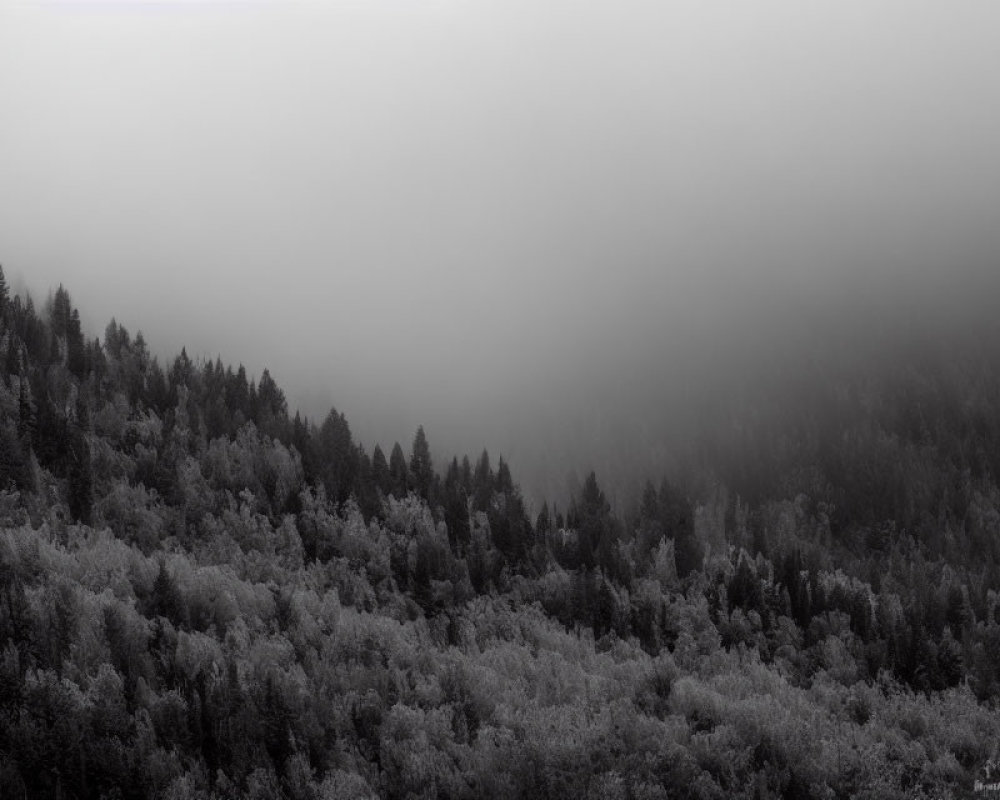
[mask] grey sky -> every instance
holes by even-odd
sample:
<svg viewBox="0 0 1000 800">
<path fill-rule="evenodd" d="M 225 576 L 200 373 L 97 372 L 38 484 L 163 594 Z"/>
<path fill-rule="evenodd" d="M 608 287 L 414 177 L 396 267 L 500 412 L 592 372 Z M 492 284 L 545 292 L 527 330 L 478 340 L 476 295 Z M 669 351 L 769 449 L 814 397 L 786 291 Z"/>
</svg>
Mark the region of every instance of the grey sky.
<svg viewBox="0 0 1000 800">
<path fill-rule="evenodd" d="M 740 318 L 900 281 L 996 255 L 1000 213 L 1000 7 L 994 2 L 760 0 L 756 2 L 462 2 L 451 0 L 316 2 L 0 2 L 0 264 L 39 294 L 63 281 L 96 334 L 112 315 L 167 354 L 179 349 L 271 370 L 293 400 L 315 416 L 335 403 L 362 440 L 408 440 L 423 421 L 437 456 L 490 444 L 538 460 L 535 433 L 601 397 L 630 394 L 632 377 Z M 558 472 L 571 460 L 554 447 L 545 463 Z"/>
</svg>

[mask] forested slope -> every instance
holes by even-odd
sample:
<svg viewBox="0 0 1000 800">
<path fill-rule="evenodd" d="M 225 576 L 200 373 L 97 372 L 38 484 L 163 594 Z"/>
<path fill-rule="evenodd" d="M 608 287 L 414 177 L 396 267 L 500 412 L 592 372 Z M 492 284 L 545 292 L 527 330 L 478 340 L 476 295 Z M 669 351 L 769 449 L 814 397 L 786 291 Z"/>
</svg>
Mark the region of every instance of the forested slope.
<svg viewBox="0 0 1000 800">
<path fill-rule="evenodd" d="M 60 288 L 40 312 L 27 297 L 11 297 L 0 279 L 0 783 L 10 797 L 318 798 L 355 797 L 938 797 L 970 793 L 1000 746 L 1000 488 L 1000 374 L 994 345 L 897 360 L 892 368 L 816 373 L 789 400 L 764 387 L 716 410 L 692 449 L 641 492 L 642 504 L 615 515 L 593 473 L 569 508 L 528 511 L 507 464 L 488 456 L 438 461 L 420 429 L 410 446 L 366 452 L 335 409 L 319 424 L 290 415 L 283 393 L 266 371 L 255 381 L 241 368 L 179 356 L 162 366 L 143 342 L 112 321 L 101 340 L 86 340 L 68 292 Z"/>
</svg>

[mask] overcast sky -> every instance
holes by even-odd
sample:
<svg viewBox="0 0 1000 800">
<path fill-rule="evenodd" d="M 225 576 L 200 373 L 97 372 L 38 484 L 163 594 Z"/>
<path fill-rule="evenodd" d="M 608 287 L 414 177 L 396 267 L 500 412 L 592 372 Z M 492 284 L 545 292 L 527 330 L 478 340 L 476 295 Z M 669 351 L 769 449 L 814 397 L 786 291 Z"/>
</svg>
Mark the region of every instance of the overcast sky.
<svg viewBox="0 0 1000 800">
<path fill-rule="evenodd" d="M 685 350 L 728 335 L 730 321 L 902 283 L 996 257 L 1000 226 L 1000 5 L 993 0 L 670 2 L 355 0 L 351 2 L 0 1 L 0 264 L 38 295 L 64 282 L 94 334 L 113 316 L 164 354 L 180 350 L 271 370 L 292 401 L 317 416 L 335 403 L 363 441 L 408 439 L 422 421 L 439 456 L 491 444 L 528 457 L 534 432 L 597 396 L 631 393 L 630 377 Z"/>
</svg>

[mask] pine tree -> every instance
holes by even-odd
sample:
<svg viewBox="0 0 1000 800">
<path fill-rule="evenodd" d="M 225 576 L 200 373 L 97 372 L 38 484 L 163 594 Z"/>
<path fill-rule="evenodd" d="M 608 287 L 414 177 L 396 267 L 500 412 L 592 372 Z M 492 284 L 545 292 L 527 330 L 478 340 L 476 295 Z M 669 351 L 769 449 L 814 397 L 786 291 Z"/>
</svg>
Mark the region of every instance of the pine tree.
<svg viewBox="0 0 1000 800">
<path fill-rule="evenodd" d="M 508 464 L 504 460 L 501 455 L 498 462 L 498 466 L 495 479 L 495 485 L 496 491 L 505 494 L 510 493 L 513 489 L 513 481 Z"/>
<path fill-rule="evenodd" d="M 380 513 L 380 503 L 378 487 L 375 480 L 373 463 L 362 446 L 356 447 L 357 475 L 355 483 L 357 500 L 363 516 L 368 519 Z"/>
<path fill-rule="evenodd" d="M 610 540 L 613 534 L 613 528 L 610 516 L 610 507 L 597 483 L 596 475 L 592 470 L 585 480 L 580 499 L 576 507 L 580 557 L 583 564 L 588 567 L 592 567 L 599 563 L 607 570 L 611 569 L 612 552 Z"/>
<path fill-rule="evenodd" d="M 66 337 L 70 325 L 72 312 L 72 306 L 69 294 L 61 283 L 55 294 L 52 302 L 50 322 L 53 335 L 58 338 L 62 338 Z"/>
<path fill-rule="evenodd" d="M 417 492 L 425 499 L 429 498 L 431 486 L 433 479 L 433 467 L 429 447 L 423 427 L 419 425 L 414 439 L 409 467 Z"/>
<path fill-rule="evenodd" d="M 547 501 L 543 501 L 543 505 L 537 517 L 535 526 L 537 535 L 540 537 L 547 533 L 551 530 L 552 526 L 549 509 Z"/>
<path fill-rule="evenodd" d="M 373 480 L 378 488 L 383 494 L 388 495 L 391 490 L 391 484 L 389 466 L 384 453 L 377 443 L 373 449 L 372 464 Z"/>
<path fill-rule="evenodd" d="M 292 424 L 291 445 L 299 453 L 302 463 L 305 483 L 310 486 L 319 476 L 318 462 L 318 456 L 316 452 L 316 443 L 312 427 L 307 419 L 302 419 L 297 411 Z"/>
<path fill-rule="evenodd" d="M 494 481 L 494 477 L 489 458 L 488 452 L 484 449 L 476 466 L 473 476 L 473 508 L 478 511 L 487 511 L 491 505 Z"/>
<path fill-rule="evenodd" d="M 23 377 L 20 382 L 18 414 L 18 435 L 25 447 L 30 448 L 35 436 L 36 419 L 32 404 L 29 383 Z"/>
<path fill-rule="evenodd" d="M 2 265 L 0 265 L 0 323 L 5 323 L 0 327 L 0 331 L 6 328 L 6 322 L 8 313 L 9 292 Z"/>
<path fill-rule="evenodd" d="M 444 483 L 444 490 L 445 522 L 448 530 L 449 542 L 454 552 L 458 553 L 463 552 L 468 545 L 470 537 L 470 530 L 467 499 L 467 492 L 462 482 L 462 472 L 457 459 L 454 457 L 447 471 Z"/>
<path fill-rule="evenodd" d="M 165 560 L 160 559 L 158 573 L 154 583 L 150 600 L 150 610 L 153 615 L 165 617 L 175 625 L 187 624 L 183 598 L 173 578 L 167 569 Z"/>
<path fill-rule="evenodd" d="M 9 486 L 18 487 L 27 485 L 27 466 L 22 443 L 11 428 L 4 424 L 0 424 L 0 489 L 5 489 Z"/>
<path fill-rule="evenodd" d="M 15 334 L 12 333 L 9 338 L 5 364 L 5 373 L 8 378 L 15 375 L 20 375 L 22 371 L 21 367 L 22 361 L 22 344 Z"/>
<path fill-rule="evenodd" d="M 86 374 L 86 350 L 78 310 L 72 309 L 66 331 L 67 345 L 67 367 L 78 379 L 83 380 Z"/>
<path fill-rule="evenodd" d="M 660 506 L 663 516 L 665 533 L 674 539 L 678 575 L 683 578 L 702 567 L 703 549 L 694 532 L 694 516 L 690 501 L 665 480 L 660 489 Z"/>
<path fill-rule="evenodd" d="M 346 501 L 354 490 L 358 467 L 357 460 L 357 452 L 353 445 L 349 426 L 343 414 L 332 408 L 317 435 L 318 465 L 320 476 L 326 488 L 328 497 L 338 503 Z"/>
<path fill-rule="evenodd" d="M 93 502 L 93 481 L 90 444 L 85 430 L 79 429 L 73 433 L 69 456 L 70 460 L 68 475 L 68 503 L 71 517 L 75 521 L 85 524 L 90 524 L 92 518 Z"/>
<path fill-rule="evenodd" d="M 287 404 L 284 394 L 272 378 L 268 370 L 264 369 L 257 387 L 257 407 L 254 419 L 260 429 L 268 435 L 280 438 L 287 421 Z"/>
<path fill-rule="evenodd" d="M 391 488 L 391 492 L 395 497 L 400 498 L 405 497 L 408 490 L 410 479 L 406 462 L 402 449 L 399 443 L 395 442 L 390 455 L 389 466 L 389 473 Z"/>
</svg>

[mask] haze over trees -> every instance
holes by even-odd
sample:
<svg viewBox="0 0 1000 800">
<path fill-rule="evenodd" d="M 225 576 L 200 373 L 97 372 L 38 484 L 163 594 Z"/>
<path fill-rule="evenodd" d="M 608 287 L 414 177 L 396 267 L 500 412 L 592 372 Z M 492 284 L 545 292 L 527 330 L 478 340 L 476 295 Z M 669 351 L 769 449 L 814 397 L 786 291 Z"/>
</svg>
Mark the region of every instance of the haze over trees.
<svg viewBox="0 0 1000 800">
<path fill-rule="evenodd" d="M 85 337 L 69 292 L 60 286 L 43 308 L 9 291 L 0 273 L 0 787 L 12 797 L 318 798 L 352 797 L 941 797 L 971 791 L 1000 745 L 1000 345 L 988 337 L 942 342 L 878 364 L 848 361 L 807 373 L 798 390 L 762 379 L 732 401 L 707 410 L 694 444 L 634 489 L 635 507 L 609 500 L 609 476 L 587 473 L 572 501 L 528 506 L 507 461 L 498 454 L 437 454 L 422 427 L 388 453 L 355 440 L 346 416 L 334 408 L 319 422 L 293 413 L 273 376 L 181 354 L 161 365 L 142 338 L 112 321 L 99 340 Z"/>
</svg>

